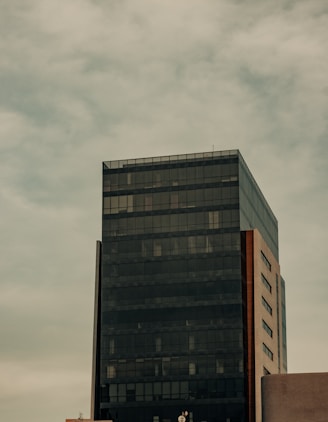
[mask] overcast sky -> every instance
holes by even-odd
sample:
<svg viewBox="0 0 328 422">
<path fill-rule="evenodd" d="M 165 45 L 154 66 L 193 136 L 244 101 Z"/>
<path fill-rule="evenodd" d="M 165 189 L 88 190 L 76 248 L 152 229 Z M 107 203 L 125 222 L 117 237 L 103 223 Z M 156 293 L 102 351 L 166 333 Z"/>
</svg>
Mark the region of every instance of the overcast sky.
<svg viewBox="0 0 328 422">
<path fill-rule="evenodd" d="M 327 229 L 328 131 L 328 0 L 41 0 L 0 0 L 0 202 L 1 206 L 0 313 L 0 420 L 15 422 L 63 422 L 66 417 L 89 416 L 95 255 L 95 241 L 101 237 L 101 161 L 109 160 L 230 149 L 240 150 L 279 221 L 281 270 L 287 284 L 288 372 L 309 372 L 328 371 L 328 284 Z"/>
</svg>

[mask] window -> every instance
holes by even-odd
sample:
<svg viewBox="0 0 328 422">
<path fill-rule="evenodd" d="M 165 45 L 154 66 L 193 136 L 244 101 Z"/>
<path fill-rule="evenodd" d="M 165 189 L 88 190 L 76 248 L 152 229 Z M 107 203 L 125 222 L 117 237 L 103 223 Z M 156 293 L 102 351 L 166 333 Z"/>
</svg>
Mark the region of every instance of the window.
<svg viewBox="0 0 328 422">
<path fill-rule="evenodd" d="M 160 375 L 159 364 L 157 363 L 155 363 L 154 368 L 154 375 L 156 376 Z"/>
<path fill-rule="evenodd" d="M 107 378 L 111 379 L 116 377 L 116 370 L 114 365 L 110 365 L 108 366 L 107 367 Z"/>
<path fill-rule="evenodd" d="M 216 371 L 217 375 L 219 373 L 224 373 L 224 369 L 223 362 L 217 359 L 216 360 Z"/>
<path fill-rule="evenodd" d="M 209 219 L 209 229 L 215 229 L 219 228 L 219 211 L 209 211 L 208 215 Z"/>
<path fill-rule="evenodd" d="M 117 402 L 117 384 L 111 384 L 109 387 L 109 391 L 110 401 L 113 402 Z"/>
<path fill-rule="evenodd" d="M 104 177 L 103 184 L 103 191 L 105 192 L 109 192 L 111 189 L 111 184 L 109 179 Z"/>
<path fill-rule="evenodd" d="M 271 285 L 263 274 L 261 272 L 261 279 L 263 284 L 270 293 L 272 292 L 272 287 Z"/>
<path fill-rule="evenodd" d="M 121 195 L 123 196 L 119 196 L 119 212 L 132 212 L 133 210 L 133 196 L 131 195 Z"/>
<path fill-rule="evenodd" d="M 189 350 L 194 350 L 195 348 L 195 337 L 193 335 L 189 335 Z"/>
<path fill-rule="evenodd" d="M 262 303 L 264 307 L 268 312 L 271 316 L 272 314 L 272 309 L 270 305 L 268 303 L 264 298 L 262 295 Z"/>
<path fill-rule="evenodd" d="M 136 401 L 136 397 L 135 386 L 134 384 L 127 384 L 126 393 L 126 401 L 129 402 L 134 402 Z"/>
<path fill-rule="evenodd" d="M 268 260 L 266 256 L 261 249 L 261 256 L 262 260 L 265 264 L 267 268 L 271 271 L 271 264 L 269 260 Z"/>
<path fill-rule="evenodd" d="M 194 362 L 190 362 L 189 365 L 189 375 L 195 375 L 196 373 L 196 364 Z"/>
<path fill-rule="evenodd" d="M 160 241 L 156 240 L 155 239 L 153 246 L 153 252 L 154 256 L 161 256 L 162 254 L 162 245 Z"/>
<path fill-rule="evenodd" d="M 114 354 L 115 352 L 115 342 L 113 338 L 112 337 L 109 341 L 109 352 L 110 354 Z"/>
<path fill-rule="evenodd" d="M 118 384 L 118 401 L 121 402 L 126 402 L 126 384 Z"/>
<path fill-rule="evenodd" d="M 267 370 L 267 368 L 263 367 L 263 375 L 270 375 L 271 374 L 270 371 Z"/>
<path fill-rule="evenodd" d="M 110 214 L 111 210 L 110 212 L 111 204 L 111 198 L 109 197 L 104 197 L 103 200 L 103 204 L 104 214 Z M 115 211 L 111 212 L 114 213 L 114 212 Z M 116 210 L 115 212 L 117 212 Z"/>
<path fill-rule="evenodd" d="M 178 193 L 171 193 L 170 200 L 170 207 L 171 209 L 175 209 L 178 208 L 179 204 L 179 197 Z"/>
<path fill-rule="evenodd" d="M 273 354 L 271 350 L 267 347 L 265 343 L 262 344 L 262 345 L 264 353 L 272 360 L 273 360 Z"/>
<path fill-rule="evenodd" d="M 151 195 L 146 195 L 144 198 L 144 210 L 147 211 L 151 211 L 152 209 L 152 205 L 153 201 L 152 201 L 153 199 Z"/>
<path fill-rule="evenodd" d="M 188 245 L 189 253 L 193 254 L 197 253 L 196 241 L 196 237 L 194 236 L 189 236 L 188 239 Z"/>
<path fill-rule="evenodd" d="M 262 321 L 262 326 L 266 332 L 267 332 L 270 337 L 272 337 L 273 333 L 272 329 L 269 326 L 263 319 Z"/>
<path fill-rule="evenodd" d="M 155 340 L 155 348 L 156 352 L 160 352 L 162 349 L 162 341 L 161 337 L 156 337 Z"/>
<path fill-rule="evenodd" d="M 136 386 L 136 401 L 143 401 L 144 397 L 144 385 L 141 383 L 137 383 Z"/>
</svg>

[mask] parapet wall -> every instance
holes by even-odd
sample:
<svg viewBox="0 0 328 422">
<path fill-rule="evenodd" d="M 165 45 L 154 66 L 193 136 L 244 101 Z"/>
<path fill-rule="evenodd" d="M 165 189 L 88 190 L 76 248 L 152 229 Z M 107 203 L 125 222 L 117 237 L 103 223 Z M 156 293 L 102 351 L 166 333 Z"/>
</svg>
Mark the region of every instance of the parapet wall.
<svg viewBox="0 0 328 422">
<path fill-rule="evenodd" d="M 305 374 L 297 374 L 269 375 L 262 378 L 262 422 L 328 422 L 328 373 L 307 373 Z"/>
</svg>

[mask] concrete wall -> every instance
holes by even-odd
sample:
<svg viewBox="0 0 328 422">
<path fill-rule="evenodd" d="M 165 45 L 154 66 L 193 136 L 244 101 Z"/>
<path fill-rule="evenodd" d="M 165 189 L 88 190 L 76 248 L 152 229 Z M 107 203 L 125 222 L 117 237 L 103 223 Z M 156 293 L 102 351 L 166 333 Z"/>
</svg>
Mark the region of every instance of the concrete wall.
<svg viewBox="0 0 328 422">
<path fill-rule="evenodd" d="M 308 373 L 306 374 L 297 374 L 269 375 L 262 378 L 262 422 L 328 422 L 328 373 Z"/>
<path fill-rule="evenodd" d="M 246 289 L 247 311 L 248 359 L 247 363 L 248 383 L 249 397 L 248 395 L 249 409 L 248 420 L 251 422 L 261 422 L 261 378 L 266 373 L 277 374 L 281 373 L 281 360 L 282 336 L 277 334 L 282 332 L 281 312 L 280 287 L 280 269 L 279 264 L 258 230 L 256 229 L 252 231 L 246 231 Z M 272 331 L 271 337 L 263 327 L 262 322 L 263 320 Z M 262 299 L 263 297 L 272 310 L 272 314 L 263 306 Z M 262 281 L 261 274 L 263 274 L 272 289 L 267 288 Z M 265 353 L 263 349 L 264 344 L 271 351 L 272 357 Z M 260 254 L 264 254 L 270 264 L 266 265 Z M 279 281 L 278 290 L 276 286 L 276 277 Z"/>
</svg>

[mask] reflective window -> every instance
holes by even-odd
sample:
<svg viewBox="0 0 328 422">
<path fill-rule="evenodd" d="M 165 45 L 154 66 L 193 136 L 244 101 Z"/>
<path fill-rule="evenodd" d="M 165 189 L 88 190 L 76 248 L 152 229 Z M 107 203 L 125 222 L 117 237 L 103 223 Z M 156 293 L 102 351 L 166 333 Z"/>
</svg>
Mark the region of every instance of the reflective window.
<svg viewBox="0 0 328 422">
<path fill-rule="evenodd" d="M 267 347 L 265 343 L 262 344 L 264 353 L 272 360 L 273 360 L 273 354 L 271 350 Z"/>
<path fill-rule="evenodd" d="M 267 290 L 271 293 L 272 291 L 272 287 L 271 285 L 265 276 L 261 273 L 261 279 L 263 284 Z"/>
<path fill-rule="evenodd" d="M 264 298 L 263 296 L 262 299 L 262 304 L 266 310 L 267 310 L 270 315 L 272 315 L 272 308 Z"/>
</svg>

